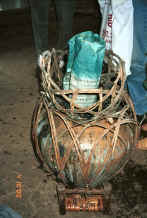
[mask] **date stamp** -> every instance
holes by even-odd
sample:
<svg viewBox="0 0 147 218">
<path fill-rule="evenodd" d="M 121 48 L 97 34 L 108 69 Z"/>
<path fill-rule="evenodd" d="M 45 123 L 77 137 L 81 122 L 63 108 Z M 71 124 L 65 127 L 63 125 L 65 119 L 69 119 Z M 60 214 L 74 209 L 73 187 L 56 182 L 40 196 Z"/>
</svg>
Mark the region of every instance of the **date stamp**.
<svg viewBox="0 0 147 218">
<path fill-rule="evenodd" d="M 20 174 L 18 174 L 16 178 L 17 178 L 16 185 L 16 198 L 21 199 L 22 197 L 22 175 Z"/>
</svg>

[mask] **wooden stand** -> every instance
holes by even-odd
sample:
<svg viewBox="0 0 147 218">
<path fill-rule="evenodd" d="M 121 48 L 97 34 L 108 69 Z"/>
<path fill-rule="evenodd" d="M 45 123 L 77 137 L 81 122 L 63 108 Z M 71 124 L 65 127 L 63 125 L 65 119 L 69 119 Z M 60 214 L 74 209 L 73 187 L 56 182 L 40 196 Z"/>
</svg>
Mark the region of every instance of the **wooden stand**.
<svg viewBox="0 0 147 218">
<path fill-rule="evenodd" d="M 98 189 L 90 189 L 86 188 L 80 189 L 71 189 L 65 188 L 62 184 L 58 184 L 57 187 L 57 194 L 58 198 L 59 208 L 61 214 L 65 214 L 67 210 L 68 211 L 84 211 L 103 212 L 108 212 L 110 209 L 111 189 L 111 188 L 110 184 L 108 184 L 102 188 Z"/>
</svg>

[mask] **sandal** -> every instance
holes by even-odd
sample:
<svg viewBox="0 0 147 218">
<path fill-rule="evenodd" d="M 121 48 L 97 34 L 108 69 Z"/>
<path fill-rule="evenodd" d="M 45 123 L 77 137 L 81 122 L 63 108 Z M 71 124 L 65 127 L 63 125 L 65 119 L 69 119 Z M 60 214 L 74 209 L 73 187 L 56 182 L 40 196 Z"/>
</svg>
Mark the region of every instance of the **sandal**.
<svg viewBox="0 0 147 218">
<path fill-rule="evenodd" d="M 144 123 L 141 127 L 141 128 L 143 131 L 147 131 L 147 123 Z"/>
<path fill-rule="evenodd" d="M 138 142 L 136 146 L 137 149 L 143 150 L 147 150 L 147 137 L 144 138 L 139 140 L 138 141 Z"/>
</svg>

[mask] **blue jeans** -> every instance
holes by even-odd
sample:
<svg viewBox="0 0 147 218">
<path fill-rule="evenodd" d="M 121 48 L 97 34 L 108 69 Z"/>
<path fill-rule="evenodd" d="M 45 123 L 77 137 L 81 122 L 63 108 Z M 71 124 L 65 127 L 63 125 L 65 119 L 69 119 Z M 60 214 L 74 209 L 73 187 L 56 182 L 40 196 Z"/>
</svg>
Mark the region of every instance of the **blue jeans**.
<svg viewBox="0 0 147 218">
<path fill-rule="evenodd" d="M 131 71 L 132 73 L 131 75 L 127 77 L 127 80 L 128 90 L 134 104 L 135 110 L 137 115 L 142 115 L 147 112 L 147 90 L 145 90 L 143 86 L 143 82 L 146 78 L 147 76 L 146 72 L 147 58 L 147 0 L 133 0 L 134 12 L 134 30 L 133 51 L 131 67 Z"/>
<path fill-rule="evenodd" d="M 22 216 L 20 215 L 15 211 L 11 208 L 6 205 L 1 205 L 0 203 L 0 218 L 22 218 Z"/>
</svg>

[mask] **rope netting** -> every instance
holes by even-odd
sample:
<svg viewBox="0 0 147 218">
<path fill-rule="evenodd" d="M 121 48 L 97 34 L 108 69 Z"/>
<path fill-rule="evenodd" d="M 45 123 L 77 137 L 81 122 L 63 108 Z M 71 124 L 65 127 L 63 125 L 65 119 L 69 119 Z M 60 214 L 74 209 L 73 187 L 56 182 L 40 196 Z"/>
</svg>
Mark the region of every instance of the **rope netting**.
<svg viewBox="0 0 147 218">
<path fill-rule="evenodd" d="M 55 108 L 64 113 L 72 119 L 85 120 L 89 120 L 98 119 L 114 113 L 114 111 L 118 110 L 122 97 L 122 94 L 124 90 L 125 76 L 124 63 L 117 55 L 110 51 L 106 54 L 104 59 L 103 70 L 100 81 L 98 89 L 85 89 L 63 90 L 62 86 L 63 78 L 65 74 L 66 70 L 66 66 L 68 51 L 56 51 L 54 48 L 52 51 L 45 54 L 42 58 L 40 63 L 42 72 L 42 85 L 43 89 L 42 94 L 48 98 L 51 103 L 55 106 Z M 80 107 L 76 102 L 77 97 L 82 94 L 86 94 L 90 95 L 97 94 L 97 101 L 93 104 L 88 107 Z M 64 67 L 60 68 L 63 62 L 65 63 Z"/>
</svg>

